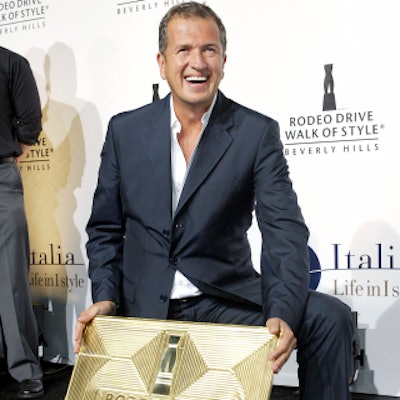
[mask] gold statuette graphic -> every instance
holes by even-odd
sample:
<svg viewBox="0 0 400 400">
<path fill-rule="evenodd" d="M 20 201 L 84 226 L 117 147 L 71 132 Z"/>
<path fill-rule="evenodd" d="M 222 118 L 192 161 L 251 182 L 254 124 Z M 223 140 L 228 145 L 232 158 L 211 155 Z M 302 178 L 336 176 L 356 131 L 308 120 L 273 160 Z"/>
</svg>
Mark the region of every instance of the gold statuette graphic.
<svg viewBox="0 0 400 400">
<path fill-rule="evenodd" d="M 269 399 L 272 387 L 273 374 L 268 357 L 277 344 L 277 338 L 269 333 L 268 328 L 208 323 L 169 321 L 162 320 L 97 316 L 86 328 L 83 342 L 73 370 L 65 400 L 211 400 L 252 400 Z"/>
</svg>

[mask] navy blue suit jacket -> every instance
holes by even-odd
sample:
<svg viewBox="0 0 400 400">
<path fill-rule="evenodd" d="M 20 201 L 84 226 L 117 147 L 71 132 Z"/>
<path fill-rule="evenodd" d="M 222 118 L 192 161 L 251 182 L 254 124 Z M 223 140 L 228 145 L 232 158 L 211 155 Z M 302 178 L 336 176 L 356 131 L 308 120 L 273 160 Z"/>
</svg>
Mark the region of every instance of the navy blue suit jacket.
<svg viewBox="0 0 400 400">
<path fill-rule="evenodd" d="M 87 228 L 89 239 L 87 246 L 93 301 L 112 300 L 119 304 L 120 315 L 165 319 L 167 315 L 169 297 L 176 268 L 200 287 L 202 291 L 234 302 L 258 305 L 267 317 L 281 317 L 296 331 L 307 299 L 309 276 L 307 243 L 308 235 L 288 173 L 287 165 L 282 153 L 278 123 L 267 117 L 227 99 L 220 91 L 210 120 L 197 149 L 174 217 L 171 213 L 171 188 L 170 97 L 166 98 L 136 110 L 120 114 L 111 118 L 102 154 L 98 185 L 94 196 L 92 213 Z M 254 207 L 263 239 L 260 276 L 253 268 L 247 231 L 251 224 Z"/>
</svg>

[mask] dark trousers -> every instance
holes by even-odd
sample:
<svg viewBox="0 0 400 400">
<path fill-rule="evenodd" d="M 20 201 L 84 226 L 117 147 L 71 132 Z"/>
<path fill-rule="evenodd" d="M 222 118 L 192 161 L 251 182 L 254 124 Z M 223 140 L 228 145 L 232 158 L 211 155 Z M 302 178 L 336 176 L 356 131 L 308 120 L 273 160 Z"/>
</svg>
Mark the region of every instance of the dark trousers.
<svg viewBox="0 0 400 400">
<path fill-rule="evenodd" d="M 22 185 L 18 166 L 14 163 L 0 165 L 0 318 L 9 372 L 11 376 L 19 382 L 26 379 L 38 379 L 43 376 L 38 357 L 38 336 L 37 327 L 32 305 L 28 281 L 29 249 L 27 225 L 24 208 Z"/>
<path fill-rule="evenodd" d="M 306 307 L 302 322 L 297 335 L 297 359 L 299 366 L 298 372 L 301 400 L 350 400 L 349 381 L 352 359 L 352 345 L 354 333 L 354 325 L 350 309 L 339 300 L 331 296 L 310 290 Z M 230 303 L 223 300 L 203 295 L 199 298 L 186 301 L 171 300 L 168 318 L 178 320 L 187 321 L 210 322 L 259 326 L 266 325 L 260 309 Z"/>
</svg>

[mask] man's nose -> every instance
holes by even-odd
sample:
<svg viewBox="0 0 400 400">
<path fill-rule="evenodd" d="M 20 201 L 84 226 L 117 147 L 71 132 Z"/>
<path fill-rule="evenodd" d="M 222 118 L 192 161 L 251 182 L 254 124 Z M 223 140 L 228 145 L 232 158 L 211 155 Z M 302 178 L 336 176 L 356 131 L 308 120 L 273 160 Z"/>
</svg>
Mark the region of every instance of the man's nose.
<svg viewBox="0 0 400 400">
<path fill-rule="evenodd" d="M 191 58 L 190 62 L 191 66 L 192 67 L 196 69 L 199 70 L 203 69 L 207 67 L 207 65 L 203 52 L 200 50 L 196 49 L 194 52 L 193 50 L 191 54 Z"/>
</svg>

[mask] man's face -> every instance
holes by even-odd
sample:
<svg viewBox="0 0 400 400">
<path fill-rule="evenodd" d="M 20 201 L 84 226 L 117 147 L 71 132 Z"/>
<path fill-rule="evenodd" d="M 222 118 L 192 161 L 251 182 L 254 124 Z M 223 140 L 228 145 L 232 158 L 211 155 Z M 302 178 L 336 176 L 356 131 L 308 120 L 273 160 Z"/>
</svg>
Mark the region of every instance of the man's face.
<svg viewBox="0 0 400 400">
<path fill-rule="evenodd" d="M 174 17 L 167 26 L 168 40 L 165 55 L 157 54 L 161 77 L 167 80 L 172 93 L 176 112 L 185 110 L 206 111 L 211 104 L 223 75 L 223 70 L 226 59 L 221 42 L 217 24 L 211 19 Z"/>
</svg>

